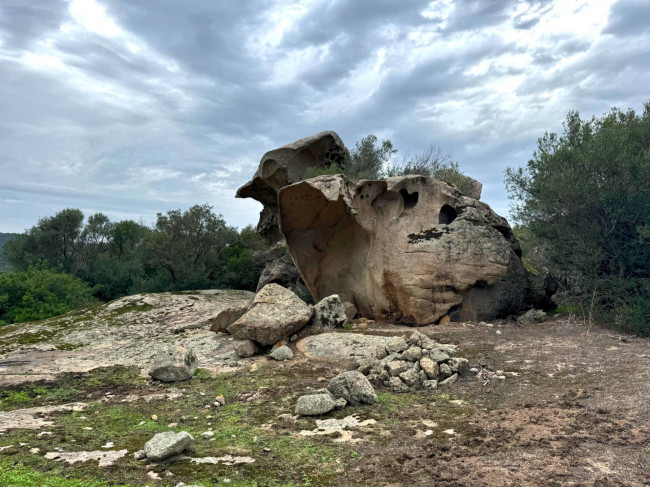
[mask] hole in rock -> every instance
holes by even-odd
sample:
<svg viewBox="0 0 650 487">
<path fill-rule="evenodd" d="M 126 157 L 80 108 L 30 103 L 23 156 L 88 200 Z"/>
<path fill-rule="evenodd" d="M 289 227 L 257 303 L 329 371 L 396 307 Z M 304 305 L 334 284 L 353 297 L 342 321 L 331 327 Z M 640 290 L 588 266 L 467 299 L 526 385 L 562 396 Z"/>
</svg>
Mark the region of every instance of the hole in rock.
<svg viewBox="0 0 650 487">
<path fill-rule="evenodd" d="M 449 205 L 444 205 L 440 211 L 438 222 L 440 224 L 449 224 L 455 220 L 457 216 L 457 213 L 455 209 Z"/>
<path fill-rule="evenodd" d="M 404 209 L 411 209 L 415 207 L 418 201 L 419 196 L 418 192 L 408 193 L 407 189 L 401 189 L 400 194 L 404 201 Z"/>
</svg>

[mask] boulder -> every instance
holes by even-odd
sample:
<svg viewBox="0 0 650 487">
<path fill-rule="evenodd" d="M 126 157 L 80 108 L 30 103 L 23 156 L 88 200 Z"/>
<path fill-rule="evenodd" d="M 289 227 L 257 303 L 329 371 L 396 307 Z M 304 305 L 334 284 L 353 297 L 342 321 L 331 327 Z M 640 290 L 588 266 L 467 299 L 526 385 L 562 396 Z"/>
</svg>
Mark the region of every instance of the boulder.
<svg viewBox="0 0 650 487">
<path fill-rule="evenodd" d="M 152 461 L 160 461 L 178 454 L 190 447 L 195 439 L 188 433 L 183 431 L 178 433 L 168 431 L 157 434 L 144 445 L 144 452 L 147 458 Z"/>
<path fill-rule="evenodd" d="M 322 393 L 320 394 L 315 394 L 305 395 L 298 398 L 295 408 L 295 414 L 301 416 L 313 416 L 325 414 L 337 408 L 337 403 L 331 395 L 326 393 Z"/>
<path fill-rule="evenodd" d="M 314 178 L 284 187 L 279 192 L 279 212 L 281 228 L 294 262 L 313 297 L 318 300 L 337 292 L 343 302 L 354 302 L 362 317 L 421 325 L 435 323 L 447 314 L 454 320 L 490 319 L 516 312 L 521 309 L 527 286 L 526 272 L 521 260 L 521 250 L 506 220 L 492 211 L 489 206 L 441 181 L 419 176 L 404 176 L 381 181 L 351 181 L 341 175 Z"/>
<path fill-rule="evenodd" d="M 312 317 L 312 308 L 305 303 L 291 291 L 276 284 L 268 284 L 256 295 L 251 308 L 234 323 L 228 327 L 228 332 L 232 334 L 235 339 L 242 340 L 251 339 L 263 345 L 271 345 L 285 339 L 302 328 Z"/>
<path fill-rule="evenodd" d="M 276 360 L 280 361 L 291 360 L 294 355 L 292 350 L 287 345 L 283 345 L 276 348 L 270 353 L 270 357 Z"/>
<path fill-rule="evenodd" d="M 517 322 L 521 324 L 525 324 L 538 323 L 544 322 L 546 318 L 546 314 L 544 311 L 537 309 L 532 309 L 517 318 Z"/>
<path fill-rule="evenodd" d="M 374 404 L 378 399 L 373 387 L 365 376 L 359 371 L 354 370 L 342 373 L 333 378 L 330 382 L 327 388 L 330 393 L 336 398 L 344 398 L 350 405 L 369 404 Z"/>
<path fill-rule="evenodd" d="M 349 152 L 338 135 L 332 131 L 326 131 L 302 139 L 265 153 L 252 180 L 239 188 L 236 194 L 237 198 L 253 198 L 264 205 L 257 228 L 258 233 L 271 243 L 275 243 L 283 239 L 279 226 L 277 197 L 279 190 L 285 186 L 302 180 L 309 167 L 326 168 L 333 164 L 343 167 L 349 163 Z"/>
<path fill-rule="evenodd" d="M 198 367 L 198 360 L 193 351 L 186 348 L 185 347 L 167 347 L 159 351 L 155 357 L 152 367 L 148 374 L 153 378 L 162 381 L 171 382 L 187 380 L 193 377 Z"/>
<path fill-rule="evenodd" d="M 323 327 L 335 327 L 342 326 L 345 322 L 347 318 L 343 305 L 338 295 L 335 294 L 324 298 L 315 305 L 314 306 L 314 315 L 312 321 L 312 326 Z"/>
<path fill-rule="evenodd" d="M 256 258 L 265 261 L 265 266 L 259 278 L 256 291 L 259 292 L 265 285 L 273 283 L 278 284 L 295 292 L 299 289 L 305 288 L 299 273 L 292 260 L 285 243 L 283 239 L 275 244 L 272 248 L 266 251 L 256 254 Z"/>
<path fill-rule="evenodd" d="M 243 302 L 233 306 L 229 306 L 218 311 L 214 317 L 210 319 L 210 330 L 214 332 L 226 332 L 228 327 L 243 315 L 249 308 L 252 302 L 252 298 L 246 302 Z"/>
<path fill-rule="evenodd" d="M 246 358 L 251 357 L 256 354 L 260 347 L 253 341 L 248 339 L 246 340 L 233 340 L 233 347 L 237 355 L 242 358 Z"/>
</svg>

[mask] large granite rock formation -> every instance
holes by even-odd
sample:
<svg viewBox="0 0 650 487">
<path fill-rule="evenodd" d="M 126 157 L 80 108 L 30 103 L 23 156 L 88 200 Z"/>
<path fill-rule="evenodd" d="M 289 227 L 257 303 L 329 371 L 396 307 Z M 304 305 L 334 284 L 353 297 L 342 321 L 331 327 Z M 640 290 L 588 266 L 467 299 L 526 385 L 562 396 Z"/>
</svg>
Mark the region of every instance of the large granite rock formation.
<svg viewBox="0 0 650 487">
<path fill-rule="evenodd" d="M 444 182 L 419 176 L 391 178 L 385 181 L 350 181 L 343 176 L 322 176 L 284 187 L 279 193 L 279 212 L 282 230 L 292 257 L 315 300 L 337 293 L 342 300 L 354 303 L 363 317 L 417 324 L 433 323 L 448 314 L 452 319 L 469 320 L 489 319 L 518 311 L 521 307 L 527 286 L 526 274 L 520 258 L 521 251 L 506 220 L 495 213 L 485 204 L 460 192 Z"/>
<path fill-rule="evenodd" d="M 343 167 L 349 162 L 349 153 L 339 136 L 334 131 L 326 131 L 299 140 L 266 153 L 262 158 L 253 179 L 237 190 L 236 197 L 241 198 L 253 198 L 260 202 L 264 205 L 257 228 L 258 232 L 272 244 L 282 240 L 282 235 L 279 229 L 277 199 L 279 190 L 285 186 L 302 180 L 307 169 L 311 167 L 328 167 L 333 163 Z"/>
</svg>

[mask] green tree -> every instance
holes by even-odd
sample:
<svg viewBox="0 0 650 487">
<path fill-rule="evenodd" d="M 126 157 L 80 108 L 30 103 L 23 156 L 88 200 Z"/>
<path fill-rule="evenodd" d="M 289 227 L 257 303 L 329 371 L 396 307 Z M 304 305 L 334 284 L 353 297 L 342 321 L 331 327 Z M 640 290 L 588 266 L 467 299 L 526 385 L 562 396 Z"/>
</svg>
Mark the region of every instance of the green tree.
<svg viewBox="0 0 650 487">
<path fill-rule="evenodd" d="M 646 104 L 643 114 L 613 109 L 601 118 L 582 120 L 577 112 L 569 112 L 562 134 L 548 133 L 539 139 L 537 149 L 525 168 L 509 168 L 506 173 L 506 186 L 513 201 L 513 215 L 530 233 L 541 249 L 537 258 L 565 283 L 572 299 L 583 307 L 613 320 L 627 330 L 650 334 L 650 183 L 650 104 Z"/>
<path fill-rule="evenodd" d="M 60 269 L 66 272 L 76 272 L 76 263 L 81 244 L 81 238 L 84 216 L 80 210 L 67 208 L 50 217 L 40 219 L 38 223 L 24 234 L 8 242 L 5 246 L 7 259 L 16 269 L 25 269 L 36 263 L 44 261 L 51 267 Z"/>
<path fill-rule="evenodd" d="M 77 308 L 89 305 L 95 302 L 92 288 L 79 279 L 67 274 L 51 270 L 42 264 L 20 271 L 0 274 L 0 325 L 30 321 L 43 319 L 63 314 Z"/>
<path fill-rule="evenodd" d="M 167 214 L 158 213 L 154 231 L 147 236 L 144 242 L 144 263 L 150 272 L 160 269 L 167 271 L 172 288 L 198 288 L 208 286 L 209 277 L 213 270 L 219 249 L 225 246 L 236 230 L 226 226 L 222 217 L 214 214 L 210 205 L 194 205 L 188 211 L 174 210 L 168 211 Z"/>
</svg>

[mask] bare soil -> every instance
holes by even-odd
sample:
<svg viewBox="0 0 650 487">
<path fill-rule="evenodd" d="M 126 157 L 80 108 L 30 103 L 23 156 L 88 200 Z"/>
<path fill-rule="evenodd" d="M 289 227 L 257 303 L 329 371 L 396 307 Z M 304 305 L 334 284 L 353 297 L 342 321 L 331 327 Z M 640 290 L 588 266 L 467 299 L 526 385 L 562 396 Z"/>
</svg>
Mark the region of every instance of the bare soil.
<svg viewBox="0 0 650 487">
<path fill-rule="evenodd" d="M 349 357 L 333 354 L 331 343 L 322 355 L 302 341 L 291 345 L 296 355 L 292 361 L 279 363 L 265 356 L 241 362 L 241 368 L 225 373 L 213 369 L 210 360 L 197 379 L 178 384 L 164 384 L 142 378 L 138 368 L 105 368 L 56 375 L 53 366 L 47 369 L 53 380 L 17 383 L 15 373 L 8 374 L 0 392 L 0 410 L 20 416 L 28 408 L 60 405 L 80 401 L 88 405 L 81 411 L 60 410 L 46 417 L 48 434 L 11 425 L 0 437 L 0 475 L 18 467 L 49 476 L 53 468 L 64 478 L 104 480 L 107 484 L 173 486 L 180 482 L 208 487 L 217 485 L 256 486 L 332 485 L 337 486 L 650 486 L 650 340 L 637 338 L 620 339 L 610 330 L 585 327 L 560 316 L 545 323 L 526 326 L 504 321 L 491 324 L 454 323 L 417 329 L 441 342 L 454 343 L 473 366 L 502 372 L 503 379 L 479 380 L 472 373 L 448 388 L 399 395 L 377 386 L 380 402 L 372 406 L 350 407 L 327 416 L 341 419 L 354 413 L 361 420 L 376 420 L 375 424 L 350 430 L 346 435 L 304 436 L 300 432 L 316 428 L 314 418 L 291 418 L 297 397 L 326 385 L 328 379 L 354 366 L 362 351 L 346 330 L 329 336 L 353 344 Z M 158 465 L 137 462 L 131 457 L 154 433 L 171 429 L 189 431 L 197 440 L 188 457 L 250 456 L 256 462 L 245 465 L 196 465 L 185 460 Z M 129 453 L 110 466 L 100 467 L 95 459 L 70 465 L 45 458 L 46 451 L 98 451 L 110 440 L 114 450 L 127 449 Z M 373 322 L 355 324 L 352 332 L 378 336 L 409 335 L 413 329 Z M 6 356 L 28 362 L 43 355 L 44 351 L 12 349 Z M 218 340 L 201 352 L 207 356 L 227 349 L 227 337 L 217 334 Z M 209 407 L 217 393 L 225 395 L 227 404 L 222 408 Z M 52 355 L 70 356 L 70 350 L 47 350 Z M 201 433 L 212 427 L 215 439 L 204 439 Z M 11 370 L 21 365 L 5 365 Z M 205 333 L 197 329 L 186 333 Z"/>
</svg>

